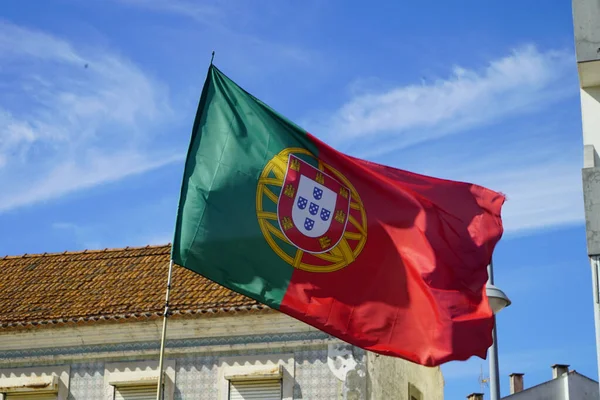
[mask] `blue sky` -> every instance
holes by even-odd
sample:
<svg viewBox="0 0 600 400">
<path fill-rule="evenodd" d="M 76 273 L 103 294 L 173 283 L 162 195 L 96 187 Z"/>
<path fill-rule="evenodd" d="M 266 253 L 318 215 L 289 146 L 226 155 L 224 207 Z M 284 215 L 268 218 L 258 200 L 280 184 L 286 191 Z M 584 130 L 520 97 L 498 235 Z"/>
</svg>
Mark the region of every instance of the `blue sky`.
<svg viewBox="0 0 600 400">
<path fill-rule="evenodd" d="M 481 184 L 505 193 L 509 197 L 503 212 L 506 233 L 495 254 L 495 281 L 515 302 L 498 316 L 502 393 L 508 393 L 508 373 L 523 372 L 527 388 L 551 377 L 550 364 L 565 363 L 593 378 L 597 378 L 590 273 L 586 255 L 581 188 L 582 145 L 577 76 L 574 56 L 570 2 L 529 0 L 494 2 L 469 1 L 369 2 L 322 0 L 265 2 L 173 0 L 165 3 L 149 0 L 59 0 L 43 2 L 5 2 L 0 13 L 0 220 L 0 254 L 16 254 L 168 243 L 171 239 L 183 163 L 195 110 L 212 50 L 216 50 L 215 64 L 243 87 L 330 144 L 353 155 L 421 173 Z M 447 398 L 461 398 L 478 389 L 480 367 L 487 373 L 487 361 L 474 359 L 444 366 Z"/>
</svg>

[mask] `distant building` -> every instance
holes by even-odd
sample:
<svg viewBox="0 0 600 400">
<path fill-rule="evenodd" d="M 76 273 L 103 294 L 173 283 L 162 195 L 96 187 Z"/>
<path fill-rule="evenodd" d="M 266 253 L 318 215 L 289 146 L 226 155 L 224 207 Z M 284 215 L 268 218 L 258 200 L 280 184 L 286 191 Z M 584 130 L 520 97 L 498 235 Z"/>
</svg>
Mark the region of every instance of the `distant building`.
<svg viewBox="0 0 600 400">
<path fill-rule="evenodd" d="M 529 388 L 524 388 L 523 374 L 510 374 L 510 395 L 502 398 L 512 400 L 595 400 L 599 399 L 599 383 L 573 370 L 569 370 L 569 365 L 556 364 L 552 366 L 552 379 Z"/>
<path fill-rule="evenodd" d="M 583 141 L 583 162 L 582 177 L 584 205 L 586 224 L 587 250 L 592 272 L 593 302 L 596 336 L 597 360 L 600 369 L 600 155 L 600 14 L 600 2 L 596 0 L 572 0 L 573 21 L 576 59 L 580 86 L 581 117 Z"/>
<path fill-rule="evenodd" d="M 0 258 L 0 397 L 4 400 L 155 400 L 158 375 L 158 358 L 170 246 L 151 247 L 15 256 Z M 380 356 L 349 345 L 309 326 L 243 296 L 228 290 L 188 270 L 176 267 L 174 273 L 165 367 L 165 399 L 204 400 L 254 399 L 368 399 L 430 400 L 443 399 L 443 378 L 439 368 L 426 368 L 400 359 Z"/>
<path fill-rule="evenodd" d="M 529 388 L 524 388 L 524 374 L 514 373 L 509 376 L 510 380 L 510 395 L 504 397 L 501 399 L 514 400 L 599 400 L 599 383 L 573 370 L 569 371 L 568 365 L 556 364 L 552 366 L 552 379 Z M 467 396 L 467 400 L 484 400 L 483 394 L 479 393 L 474 393 Z"/>
</svg>

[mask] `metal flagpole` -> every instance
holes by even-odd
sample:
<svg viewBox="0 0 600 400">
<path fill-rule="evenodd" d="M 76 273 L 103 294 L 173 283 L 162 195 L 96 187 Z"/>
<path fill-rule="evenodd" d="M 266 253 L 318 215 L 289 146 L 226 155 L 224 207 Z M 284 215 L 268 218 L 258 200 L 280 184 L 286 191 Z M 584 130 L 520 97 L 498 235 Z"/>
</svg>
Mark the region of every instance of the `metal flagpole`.
<svg viewBox="0 0 600 400">
<path fill-rule="evenodd" d="M 497 333 L 496 326 L 496 317 L 494 314 L 494 322 L 493 329 L 492 333 L 493 343 L 489 350 L 489 358 L 490 380 L 490 394 L 491 400 L 500 400 L 500 387 L 499 376 L 498 353 Z M 490 260 L 490 264 L 488 266 L 488 282 L 493 285 L 494 284 L 493 265 L 493 260 Z"/>
<path fill-rule="evenodd" d="M 163 374 L 164 352 L 165 345 L 166 339 L 167 321 L 169 312 L 169 300 L 171 285 L 173 264 L 173 260 L 170 260 L 166 293 L 165 308 L 163 316 L 163 326 L 161 340 L 159 361 L 159 365 L 158 370 L 159 374 L 158 378 L 157 395 L 156 400 L 161 400 L 163 391 Z"/>
<path fill-rule="evenodd" d="M 161 340 L 159 362 L 158 372 L 159 372 L 157 388 L 157 393 L 156 400 L 162 400 L 163 396 L 163 383 L 164 379 L 163 372 L 164 358 L 164 354 L 166 338 L 167 325 L 167 321 L 169 314 L 169 301 L 172 277 L 173 264 L 173 260 L 171 258 L 169 265 L 167 285 L 166 292 L 165 307 L 163 317 L 163 327 L 162 331 Z M 212 51 L 211 60 L 210 64 L 212 65 L 216 51 Z"/>
</svg>

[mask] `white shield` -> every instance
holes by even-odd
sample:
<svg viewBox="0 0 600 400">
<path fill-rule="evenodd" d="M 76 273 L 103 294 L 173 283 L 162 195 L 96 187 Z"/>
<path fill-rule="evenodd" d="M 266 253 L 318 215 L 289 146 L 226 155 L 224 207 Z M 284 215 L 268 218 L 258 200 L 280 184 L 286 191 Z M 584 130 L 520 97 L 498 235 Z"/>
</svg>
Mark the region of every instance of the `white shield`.
<svg viewBox="0 0 600 400">
<path fill-rule="evenodd" d="M 337 199 L 337 194 L 333 191 L 311 179 L 301 174 L 292 211 L 292 218 L 295 226 L 301 233 L 309 237 L 320 237 L 329 229 Z"/>
</svg>

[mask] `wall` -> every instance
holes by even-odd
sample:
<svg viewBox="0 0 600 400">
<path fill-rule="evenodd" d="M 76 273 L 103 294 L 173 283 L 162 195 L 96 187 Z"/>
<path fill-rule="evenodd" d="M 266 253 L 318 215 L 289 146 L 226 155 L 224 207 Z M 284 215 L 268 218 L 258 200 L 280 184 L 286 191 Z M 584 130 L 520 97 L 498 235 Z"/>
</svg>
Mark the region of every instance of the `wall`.
<svg viewBox="0 0 600 400">
<path fill-rule="evenodd" d="M 174 399 L 215 400 L 219 395 L 219 368 L 222 357 L 261 355 L 293 354 L 293 399 L 347 400 L 408 399 L 408 382 L 415 384 L 424 394 L 423 400 L 443 399 L 443 380 L 440 370 L 421 367 L 403 360 L 374 355 L 340 341 L 324 333 L 281 314 L 272 314 L 242 315 L 182 320 L 173 320 L 169 326 L 166 354 L 167 359 L 176 361 Z M 159 340 L 159 326 L 155 320 L 68 327 L 55 327 L 18 331 L 0 331 L 0 369 L 49 365 L 71 365 L 69 400 L 105 400 L 105 364 L 126 361 L 158 360 Z M 248 335 L 248 326 L 253 326 L 253 334 Z"/>
<path fill-rule="evenodd" d="M 582 375 L 572 370 L 568 375 L 564 375 L 560 377 L 529 388 L 523 391 L 503 398 L 509 400 L 537 400 L 541 399 L 548 400 L 597 400 L 599 397 L 599 387 L 597 382 Z"/>
<path fill-rule="evenodd" d="M 280 353 L 290 353 L 288 348 L 284 350 L 267 349 L 261 350 L 240 351 L 194 354 L 186 355 L 176 359 L 176 367 L 174 400 L 194 399 L 199 400 L 213 400 L 218 398 L 218 370 L 220 357 L 236 356 L 259 355 L 263 354 L 276 355 Z M 294 351 L 294 366 L 295 372 L 294 399 L 343 399 L 344 385 L 332 372 L 328 366 L 328 350 L 327 346 L 320 345 Z M 69 400 L 104 400 L 104 375 L 105 361 L 115 362 L 114 357 L 107 360 L 96 360 L 88 362 L 76 362 L 71 364 Z M 156 358 L 142 357 L 126 357 L 118 361 L 128 361 L 153 360 Z M 70 363 L 67 359 L 63 363 Z"/>
<path fill-rule="evenodd" d="M 382 399 L 398 399 L 396 400 L 408 399 L 409 384 L 414 385 L 422 394 L 422 400 L 439 400 L 443 399 L 444 382 L 440 368 L 430 368 L 421 366 L 401 359 L 384 356 L 369 352 L 367 355 L 367 372 L 368 370 L 367 388 L 368 398 L 373 400 Z"/>
<path fill-rule="evenodd" d="M 443 378 L 439 368 L 427 368 L 399 359 L 367 353 L 361 349 L 343 344 L 327 345 L 294 350 L 295 372 L 294 399 L 328 400 L 332 399 L 365 400 L 391 399 L 400 400 L 408 399 L 408 386 L 410 382 L 422 392 L 424 400 L 443 400 Z M 213 400 L 218 398 L 218 361 L 220 357 L 285 353 L 289 353 L 289 349 L 273 350 L 240 351 L 184 355 L 176 360 L 176 382 L 174 400 L 196 399 L 201 400 Z M 71 364 L 70 393 L 69 400 L 102 400 L 104 391 L 104 361 L 98 360 L 90 362 Z M 344 380 L 338 379 L 336 372 L 341 369 L 334 367 L 333 372 L 328 363 L 332 362 L 331 355 L 340 354 L 340 347 L 345 347 L 351 351 L 351 364 L 345 372 Z M 143 359 L 128 357 L 131 361 Z"/>
<path fill-rule="evenodd" d="M 569 400 L 595 400 L 599 399 L 599 387 L 598 383 L 584 376 L 580 375 L 576 373 L 571 373 L 569 376 L 569 380 L 568 384 L 569 388 Z"/>
<path fill-rule="evenodd" d="M 576 47 L 577 62 L 587 62 L 600 59 L 600 53 L 598 50 L 600 47 L 600 28 L 597 23 L 600 19 L 600 3 L 596 0 L 572 0 L 574 31 Z"/>
<path fill-rule="evenodd" d="M 104 391 L 104 362 L 92 361 L 94 362 L 71 364 L 70 388 L 68 400 L 91 399 L 89 400 L 103 399 Z"/>
<path fill-rule="evenodd" d="M 527 389 L 521 392 L 505 397 L 506 399 L 515 400 L 537 400 L 541 399 L 548 400 L 568 400 L 567 394 L 568 388 L 565 377 L 561 377 Z M 580 400 L 582 399 L 575 398 L 572 400 Z"/>
<path fill-rule="evenodd" d="M 356 363 L 348 370 L 343 369 L 351 364 L 337 362 L 341 352 L 330 353 L 330 345 L 341 342 L 326 334 L 281 314 L 270 313 L 257 315 L 241 315 L 181 320 L 174 319 L 169 327 L 166 354 L 167 359 L 176 360 L 174 399 L 216 400 L 219 394 L 219 369 L 222 357 L 269 355 L 293 354 L 293 399 L 341 399 L 365 400 L 364 381 L 358 397 L 347 397 L 346 374 L 355 374 Z M 158 360 L 160 330 L 156 320 L 113 324 L 96 324 L 81 326 L 67 326 L 15 331 L 0 331 L 0 369 L 11 369 L 19 367 L 37 367 L 55 365 L 71 365 L 68 400 L 105 400 L 105 364 L 126 361 Z M 248 335 L 248 326 L 253 326 L 253 334 Z M 356 380 L 349 379 L 353 383 L 356 387 Z"/>
<path fill-rule="evenodd" d="M 362 349 L 353 346 L 343 342 L 333 343 L 328 345 L 328 355 L 327 360 L 329 369 L 342 385 L 341 392 L 343 400 L 364 400 L 368 399 L 367 388 L 367 382 L 368 378 L 366 368 L 366 352 Z"/>
</svg>

